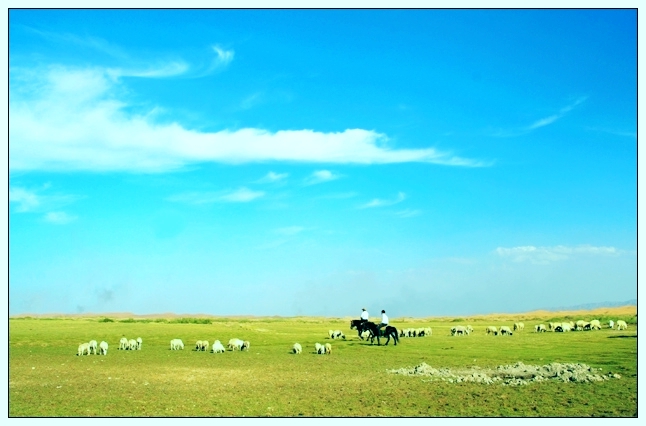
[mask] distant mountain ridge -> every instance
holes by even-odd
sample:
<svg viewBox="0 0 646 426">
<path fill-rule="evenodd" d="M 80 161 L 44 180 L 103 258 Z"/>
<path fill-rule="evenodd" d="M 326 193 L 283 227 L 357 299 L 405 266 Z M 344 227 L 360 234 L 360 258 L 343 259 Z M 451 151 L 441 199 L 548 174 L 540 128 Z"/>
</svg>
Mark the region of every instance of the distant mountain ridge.
<svg viewBox="0 0 646 426">
<path fill-rule="evenodd" d="M 603 302 L 574 305 L 572 306 L 560 307 L 540 308 L 540 310 L 555 311 L 561 311 L 584 310 L 589 310 L 598 308 L 609 307 L 615 307 L 632 305 L 637 306 L 637 299 L 630 299 L 630 300 L 619 302 L 613 302 L 607 301 Z"/>
</svg>

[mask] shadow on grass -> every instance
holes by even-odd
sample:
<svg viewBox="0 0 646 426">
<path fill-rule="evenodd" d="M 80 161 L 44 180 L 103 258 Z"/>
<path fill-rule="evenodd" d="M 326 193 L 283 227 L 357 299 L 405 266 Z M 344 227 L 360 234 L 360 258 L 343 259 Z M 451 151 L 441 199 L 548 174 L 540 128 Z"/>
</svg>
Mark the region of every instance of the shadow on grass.
<svg viewBox="0 0 646 426">
<path fill-rule="evenodd" d="M 608 336 L 608 338 L 637 338 L 637 335 L 620 335 L 618 336 Z"/>
</svg>

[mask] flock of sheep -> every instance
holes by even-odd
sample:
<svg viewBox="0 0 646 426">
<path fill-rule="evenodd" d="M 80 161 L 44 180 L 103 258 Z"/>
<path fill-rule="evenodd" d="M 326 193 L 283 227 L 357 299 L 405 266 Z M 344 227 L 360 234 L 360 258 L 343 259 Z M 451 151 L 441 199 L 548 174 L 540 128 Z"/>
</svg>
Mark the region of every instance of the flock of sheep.
<svg viewBox="0 0 646 426">
<path fill-rule="evenodd" d="M 579 319 L 576 323 L 572 321 L 568 322 L 558 323 L 549 322 L 547 326 L 540 324 L 534 326 L 535 332 L 547 332 L 545 331 L 559 332 L 597 330 L 601 330 L 602 326 L 599 320 L 584 321 Z M 524 322 L 513 323 L 513 330 L 508 326 L 500 326 L 500 328 L 493 326 L 487 326 L 485 330 L 485 334 L 498 335 L 513 335 L 513 332 L 524 330 Z M 452 336 L 463 335 L 469 335 L 474 329 L 468 324 L 467 326 L 453 326 L 450 331 Z M 626 321 L 621 320 L 616 321 L 617 330 L 625 330 L 627 327 Z M 615 322 L 611 319 L 608 323 L 608 328 L 614 329 Z"/>
<path fill-rule="evenodd" d="M 601 330 L 602 326 L 599 320 L 588 321 L 580 320 L 575 323 L 574 321 L 558 323 L 538 324 L 534 326 L 535 332 L 560 332 L 592 330 Z M 100 355 L 107 355 L 108 343 L 104 341 L 97 345 L 96 339 L 80 344 L 76 356 L 95 354 Z M 513 330 L 508 326 L 486 326 L 485 334 L 500 335 L 513 335 L 513 331 L 524 331 L 524 322 L 513 323 Z M 399 330 L 399 337 L 417 337 L 432 336 L 432 330 L 429 326 L 425 328 L 408 328 Z M 119 343 L 119 350 L 141 350 L 143 341 L 140 336 L 136 339 L 129 339 L 122 337 Z M 250 342 L 234 338 L 229 340 L 226 348 L 232 351 L 237 350 L 241 351 L 250 349 Z M 451 336 L 468 335 L 474 331 L 470 325 L 465 326 L 460 325 L 450 328 Z M 315 343 L 315 354 L 329 354 L 333 351 L 330 343 L 323 344 Z M 616 323 L 617 330 L 623 330 L 627 329 L 626 321 L 620 320 L 616 321 L 610 320 L 607 327 L 613 329 Z M 195 347 L 195 351 L 209 351 L 209 340 L 197 340 Z M 225 348 L 219 340 L 215 340 L 211 346 L 211 353 L 225 353 Z M 170 343 L 170 350 L 184 350 L 184 345 L 181 339 L 172 339 Z M 344 333 L 339 330 L 328 330 L 329 339 L 346 339 Z M 298 343 L 294 343 L 292 350 L 293 354 L 302 354 L 302 346 Z M 363 332 L 370 334 L 367 330 Z"/>
</svg>

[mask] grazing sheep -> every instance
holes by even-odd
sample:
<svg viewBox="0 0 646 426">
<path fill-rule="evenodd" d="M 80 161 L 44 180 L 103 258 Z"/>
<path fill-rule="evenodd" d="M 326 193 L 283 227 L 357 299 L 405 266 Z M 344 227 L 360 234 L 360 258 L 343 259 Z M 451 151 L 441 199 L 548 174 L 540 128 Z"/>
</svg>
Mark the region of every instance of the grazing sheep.
<svg viewBox="0 0 646 426">
<path fill-rule="evenodd" d="M 473 328 L 469 325 L 467 325 L 465 329 L 466 329 L 466 331 L 467 335 L 471 333 L 472 331 L 473 333 Z"/>
<path fill-rule="evenodd" d="M 616 322 L 617 328 L 617 330 L 627 329 L 627 325 L 625 321 L 621 320 L 619 320 Z"/>
<path fill-rule="evenodd" d="M 535 325 L 535 332 L 546 332 L 546 328 L 544 324 L 537 324 L 539 325 Z"/>
<path fill-rule="evenodd" d="M 332 348 L 330 343 L 327 343 L 324 345 L 325 349 L 325 353 L 329 355 L 330 353 L 331 355 Z"/>
<path fill-rule="evenodd" d="M 302 352 L 302 347 L 299 343 L 295 343 L 293 346 L 293 353 L 296 354 L 301 354 Z"/>
<path fill-rule="evenodd" d="M 79 345 L 77 352 L 77 356 L 81 356 L 87 353 L 87 355 L 90 355 L 90 352 L 89 343 L 83 343 Z"/>
<path fill-rule="evenodd" d="M 184 349 L 184 345 L 181 339 L 174 339 L 170 341 L 170 349 L 173 350 L 177 350 L 181 349 L 182 350 Z"/>
<path fill-rule="evenodd" d="M 343 332 L 339 330 L 334 330 L 331 337 L 333 339 L 337 339 L 341 338 L 345 340 L 346 337 L 345 336 Z"/>
<path fill-rule="evenodd" d="M 586 321 L 583 325 L 582 329 L 585 330 L 589 330 L 587 331 L 591 330 L 591 323 L 587 322 Z"/>
<path fill-rule="evenodd" d="M 571 331 L 571 327 L 569 323 L 561 323 L 561 324 L 556 326 L 554 331 L 557 332 L 567 332 Z"/>
<path fill-rule="evenodd" d="M 195 351 L 208 351 L 209 344 L 208 340 L 198 340 L 196 343 Z"/>
<path fill-rule="evenodd" d="M 510 336 L 514 334 L 512 332 L 509 326 L 501 326 L 499 330 L 499 334 L 501 335 L 505 335 L 506 334 Z"/>
<path fill-rule="evenodd" d="M 245 340 L 241 346 L 241 351 L 246 349 L 248 351 L 250 347 L 250 342 Z"/>
<path fill-rule="evenodd" d="M 493 334 L 494 336 L 498 334 L 498 331 L 496 327 L 494 326 L 488 326 L 486 329 L 486 334 Z"/>
<path fill-rule="evenodd" d="M 550 322 L 549 324 L 548 322 L 549 330 L 553 332 L 556 331 L 556 327 L 558 327 L 562 324 L 560 323 L 556 323 Z"/>
<path fill-rule="evenodd" d="M 235 351 L 236 349 L 241 350 L 242 350 L 242 348 L 244 343 L 245 342 L 241 340 L 236 338 L 231 338 L 227 346 L 227 348 L 232 349 L 230 350 Z"/>
<path fill-rule="evenodd" d="M 575 330 L 579 331 L 583 330 L 586 324 L 590 324 L 583 320 L 577 320 L 575 324 Z"/>
<path fill-rule="evenodd" d="M 430 327 L 426 327 L 428 328 L 424 328 L 425 337 L 426 336 L 431 336 L 432 334 L 432 328 Z"/>
<path fill-rule="evenodd" d="M 120 340 L 119 345 L 119 350 L 127 350 L 128 346 L 128 339 L 124 337 L 123 336 Z"/>
<path fill-rule="evenodd" d="M 516 323 L 514 323 L 513 328 L 514 331 L 522 331 L 524 328 L 524 323 L 520 322 Z"/>
<path fill-rule="evenodd" d="M 610 326 L 608 327 L 612 329 L 614 328 L 614 324 L 615 324 L 613 320 L 609 320 L 608 325 Z"/>
<path fill-rule="evenodd" d="M 460 335 L 469 334 L 469 332 L 467 328 L 463 326 L 456 326 L 451 328 L 451 335 L 455 336 L 456 335 Z"/>
<path fill-rule="evenodd" d="M 406 337 L 408 330 L 409 329 L 400 329 L 399 332 L 399 337 Z"/>
<path fill-rule="evenodd" d="M 99 345 L 99 354 L 102 355 L 107 355 L 108 347 L 108 343 L 104 341 L 102 341 Z"/>
<path fill-rule="evenodd" d="M 225 349 L 221 342 L 219 340 L 215 340 L 212 346 L 212 352 L 215 353 L 224 353 L 225 351 Z"/>
<path fill-rule="evenodd" d="M 334 331 L 332 330 L 328 330 L 328 335 L 330 339 L 333 339 L 334 337 Z"/>
<path fill-rule="evenodd" d="M 97 352 L 97 344 L 96 340 L 92 340 L 87 344 L 89 345 L 89 349 L 90 353 L 94 353 L 96 356 Z"/>
<path fill-rule="evenodd" d="M 136 350 L 137 344 L 136 340 L 134 339 L 130 339 L 128 342 L 128 349 L 131 350 Z"/>
<path fill-rule="evenodd" d="M 563 332 L 568 332 L 572 330 L 574 326 L 573 326 L 572 322 L 568 323 L 562 323 Z"/>
<path fill-rule="evenodd" d="M 322 345 L 318 343 L 315 343 L 315 349 L 317 354 L 325 354 L 325 347 Z"/>
<path fill-rule="evenodd" d="M 600 321 L 595 319 L 595 320 L 590 321 L 590 327 L 591 331 L 593 329 L 601 330 L 601 326 Z"/>
<path fill-rule="evenodd" d="M 142 348 L 142 345 L 143 341 L 141 337 L 139 337 L 136 339 L 137 345 L 136 349 L 139 350 L 143 349 Z"/>
</svg>

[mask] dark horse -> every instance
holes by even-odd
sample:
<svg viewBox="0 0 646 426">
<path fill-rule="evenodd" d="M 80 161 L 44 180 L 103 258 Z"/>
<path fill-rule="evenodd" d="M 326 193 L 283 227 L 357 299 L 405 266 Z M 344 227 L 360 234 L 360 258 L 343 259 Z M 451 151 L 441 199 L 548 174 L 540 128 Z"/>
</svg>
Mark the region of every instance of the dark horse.
<svg viewBox="0 0 646 426">
<path fill-rule="evenodd" d="M 385 345 L 388 345 L 391 337 L 392 337 L 394 341 L 394 345 L 397 345 L 398 341 L 398 333 L 396 328 L 392 326 L 386 326 L 383 330 L 379 330 L 377 324 L 368 321 L 361 324 L 357 327 L 360 334 L 362 331 L 367 330 L 371 333 L 370 339 L 373 344 L 375 336 L 380 346 L 380 335 L 387 338 Z"/>
<path fill-rule="evenodd" d="M 356 328 L 358 332 L 358 334 L 361 340 L 363 340 L 363 337 L 361 336 L 362 330 L 362 325 L 364 321 L 354 319 L 356 320 L 351 320 L 350 325 L 350 329 L 354 329 Z"/>
</svg>

